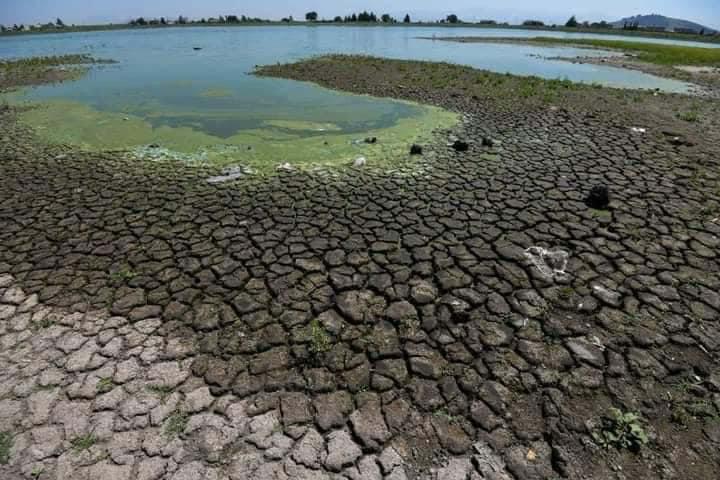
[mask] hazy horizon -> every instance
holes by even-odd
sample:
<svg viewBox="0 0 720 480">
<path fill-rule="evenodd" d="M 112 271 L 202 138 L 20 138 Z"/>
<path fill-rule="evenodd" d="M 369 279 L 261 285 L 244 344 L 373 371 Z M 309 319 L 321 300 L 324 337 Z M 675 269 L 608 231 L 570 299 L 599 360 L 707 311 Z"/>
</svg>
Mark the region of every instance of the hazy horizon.
<svg viewBox="0 0 720 480">
<path fill-rule="evenodd" d="M 172 19 L 182 15 L 195 19 L 214 17 L 231 14 L 265 18 L 277 20 L 291 15 L 300 21 L 308 11 L 316 11 L 321 18 L 329 19 L 364 10 L 373 11 L 377 14 L 388 13 L 400 19 L 408 12 L 413 20 L 434 21 L 452 13 L 468 21 L 490 19 L 519 23 L 527 19 L 536 19 L 551 23 L 563 23 L 572 15 L 576 15 L 580 21 L 614 21 L 634 15 L 656 13 L 662 15 L 694 21 L 712 28 L 720 29 L 720 10 L 717 6 L 717 0 L 690 0 L 681 5 L 677 2 L 666 0 L 607 0 L 601 4 L 579 5 L 568 0 L 557 0 L 541 6 L 530 0 L 507 0 L 500 6 L 479 6 L 471 0 L 449 0 L 443 3 L 425 0 L 408 1 L 400 0 L 390 4 L 378 0 L 334 2 L 327 0 L 310 0 L 301 4 L 290 0 L 267 0 L 259 4 L 246 5 L 236 0 L 206 0 L 202 2 L 186 0 L 158 0 L 151 2 L 144 0 L 128 0 L 112 3 L 89 0 L 2 0 L 0 7 L 0 25 L 46 23 L 58 17 L 68 24 L 124 23 L 132 18 L 141 17 L 158 18 L 162 16 Z"/>
</svg>

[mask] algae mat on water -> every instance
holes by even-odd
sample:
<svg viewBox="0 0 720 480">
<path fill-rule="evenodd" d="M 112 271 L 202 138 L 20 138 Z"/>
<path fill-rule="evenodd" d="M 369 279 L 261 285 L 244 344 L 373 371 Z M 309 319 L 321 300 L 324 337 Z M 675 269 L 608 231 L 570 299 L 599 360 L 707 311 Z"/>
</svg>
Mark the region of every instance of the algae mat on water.
<svg viewBox="0 0 720 480">
<path fill-rule="evenodd" d="M 52 100 L 39 104 L 35 104 L 21 114 L 21 121 L 32 127 L 41 139 L 50 143 L 69 144 L 91 151 L 116 150 L 127 150 L 141 157 L 146 156 L 153 157 L 159 152 L 184 160 L 219 165 L 239 164 L 261 172 L 269 172 L 286 163 L 298 168 L 325 166 L 348 165 L 361 156 L 365 157 L 368 165 L 382 167 L 408 158 L 410 144 L 431 141 L 435 130 L 449 128 L 459 121 L 458 115 L 436 107 L 416 105 L 419 113 L 399 120 L 387 128 L 369 130 L 361 133 L 347 133 L 335 124 L 278 119 L 264 122 L 262 127 L 242 130 L 227 138 L 218 137 L 189 127 L 153 126 L 142 117 L 119 113 L 99 111 L 81 103 L 65 100 Z M 365 137 L 376 137 L 378 142 L 370 144 L 363 142 Z"/>
</svg>

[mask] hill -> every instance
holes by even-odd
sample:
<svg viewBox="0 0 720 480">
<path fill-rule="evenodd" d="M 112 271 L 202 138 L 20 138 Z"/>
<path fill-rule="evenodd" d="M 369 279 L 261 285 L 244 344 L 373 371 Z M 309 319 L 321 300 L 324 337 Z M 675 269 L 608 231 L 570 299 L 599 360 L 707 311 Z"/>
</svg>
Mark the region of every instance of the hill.
<svg viewBox="0 0 720 480">
<path fill-rule="evenodd" d="M 618 28 L 622 28 L 626 25 L 636 25 L 641 29 L 664 29 L 668 31 L 681 31 L 685 33 L 693 32 L 698 33 L 704 30 L 705 33 L 713 33 L 717 30 L 686 20 L 673 18 L 651 13 L 650 15 L 638 15 L 621 19 L 612 23 L 613 27 Z"/>
</svg>

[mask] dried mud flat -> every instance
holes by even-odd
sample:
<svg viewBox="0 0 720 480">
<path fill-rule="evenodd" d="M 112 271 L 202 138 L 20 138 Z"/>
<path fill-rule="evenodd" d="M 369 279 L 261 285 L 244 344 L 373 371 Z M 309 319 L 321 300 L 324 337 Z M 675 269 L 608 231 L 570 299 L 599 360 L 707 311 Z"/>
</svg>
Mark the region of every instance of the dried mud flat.
<svg viewBox="0 0 720 480">
<path fill-rule="evenodd" d="M 562 91 L 549 103 L 525 96 L 515 80 L 456 67 L 335 56 L 261 71 L 361 93 L 392 96 L 440 105 L 464 114 L 464 123 L 442 137 L 468 141 L 469 151 L 457 152 L 443 142 L 423 146 L 425 168 L 403 176 L 354 168 L 329 177 L 293 172 L 212 185 L 204 181 L 208 173 L 178 164 L 134 163 L 112 153 L 90 153 L 39 144 L 8 108 L 0 112 L 0 434 L 0 476 L 4 479 L 474 479 L 627 478 L 714 479 L 720 470 L 720 295 L 720 179 L 716 104 L 699 105 L 699 122 L 676 119 L 692 99 L 588 89 Z M 600 447 L 593 438 L 610 407 L 640 414 L 649 442 L 637 452 Z M 567 253 L 567 264 L 548 271 L 531 260 L 532 246 Z M 607 184 L 613 197 L 608 210 L 591 210 L 583 202 L 592 186 Z M 432 80 L 439 67 L 445 75 L 445 84 Z"/>
</svg>

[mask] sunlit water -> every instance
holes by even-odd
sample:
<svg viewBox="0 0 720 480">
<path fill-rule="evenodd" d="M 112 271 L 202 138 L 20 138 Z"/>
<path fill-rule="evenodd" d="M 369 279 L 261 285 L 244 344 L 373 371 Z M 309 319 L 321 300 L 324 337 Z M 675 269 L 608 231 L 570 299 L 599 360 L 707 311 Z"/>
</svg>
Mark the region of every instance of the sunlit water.
<svg viewBox="0 0 720 480">
<path fill-rule="evenodd" d="M 319 124 L 329 124 L 341 133 L 355 133 L 388 127 L 403 119 L 419 114 L 419 107 L 384 99 L 345 95 L 305 83 L 249 76 L 255 65 L 286 62 L 324 53 L 355 53 L 394 58 L 447 61 L 495 71 L 633 88 L 658 88 L 665 91 L 687 91 L 688 84 L 616 68 L 548 60 L 540 57 L 588 55 L 590 51 L 570 48 L 547 48 L 527 45 L 469 44 L 418 39 L 423 36 L 538 36 L 539 32 L 529 31 L 460 28 L 310 27 L 253 27 L 152 29 L 22 36 L 0 38 L 0 58 L 81 53 L 116 60 L 119 64 L 93 68 L 90 74 L 79 81 L 33 89 L 27 96 L 31 99 L 61 98 L 77 101 L 98 110 L 132 115 L 142 118 L 153 126 L 188 127 L 223 139 L 245 130 L 267 127 L 274 122 L 274 129 L 283 129 L 283 122 L 310 122 L 307 127 L 293 126 L 292 131 L 312 135 L 324 129 Z M 542 35 L 570 36 L 543 31 Z"/>
</svg>

